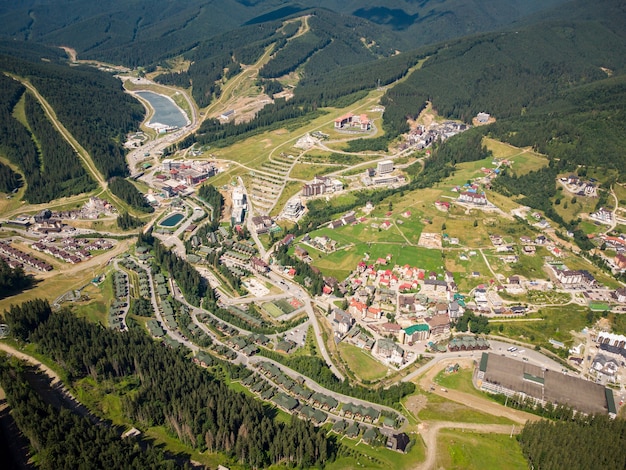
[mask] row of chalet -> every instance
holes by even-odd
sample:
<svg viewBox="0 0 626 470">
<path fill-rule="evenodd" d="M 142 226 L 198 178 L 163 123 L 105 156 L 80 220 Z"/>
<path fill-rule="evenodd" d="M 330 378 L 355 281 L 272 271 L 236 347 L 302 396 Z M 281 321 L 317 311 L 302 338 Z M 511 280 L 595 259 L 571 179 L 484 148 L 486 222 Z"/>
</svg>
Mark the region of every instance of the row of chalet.
<svg viewBox="0 0 626 470">
<path fill-rule="evenodd" d="M 48 254 L 68 263 L 75 264 L 80 262 L 90 257 L 91 253 L 84 249 L 75 251 L 75 254 L 68 253 L 67 251 L 58 248 L 52 245 L 48 245 L 38 242 L 31 245 L 32 248 L 38 251 Z"/>
<path fill-rule="evenodd" d="M 448 344 L 448 349 L 452 352 L 466 351 L 483 350 L 487 350 L 490 346 L 489 342 L 485 339 L 480 337 L 468 336 L 460 336 L 452 339 Z"/>
<path fill-rule="evenodd" d="M 284 399 L 277 404 L 288 411 L 292 411 L 298 406 L 298 402 L 308 402 L 311 406 L 305 405 L 306 409 L 302 410 L 303 406 L 298 412 L 308 418 L 313 417 L 316 424 L 320 424 L 325 421 L 327 415 L 319 410 L 330 412 L 337 410 L 340 415 L 348 419 L 357 420 L 372 424 L 377 422 L 381 415 L 381 411 L 371 406 L 366 406 L 350 403 L 341 403 L 332 397 L 322 393 L 312 391 L 305 387 L 302 381 L 295 381 L 285 375 L 278 366 L 268 362 L 262 362 L 257 365 L 261 373 L 277 384 L 287 392 L 290 399 L 289 406 L 282 406 L 288 402 Z M 248 378 L 248 382 L 255 379 Z"/>
<path fill-rule="evenodd" d="M 260 372 L 282 387 L 286 391 L 300 399 L 311 403 L 312 405 L 325 411 L 331 411 L 335 409 L 339 406 L 339 402 L 331 396 L 317 392 L 313 392 L 304 387 L 303 383 L 298 383 L 283 373 L 279 367 L 269 362 L 259 362 L 257 366 Z"/>
<path fill-rule="evenodd" d="M 379 434 L 383 435 L 387 438 L 386 443 L 386 448 L 399 452 L 405 453 L 409 447 L 410 439 L 406 433 L 395 433 L 390 429 L 381 429 L 374 427 L 368 427 L 362 424 L 360 426 L 357 422 L 350 423 L 344 420 L 338 420 L 333 425 L 331 431 L 338 434 L 342 434 L 351 439 L 356 439 L 361 435 L 361 441 L 367 444 L 371 444 L 379 439 Z"/>
<path fill-rule="evenodd" d="M 248 337 L 240 336 L 233 336 L 228 339 L 228 344 L 232 346 L 236 351 L 240 351 L 246 356 L 251 356 L 257 353 L 259 349 L 255 343 Z"/>
<path fill-rule="evenodd" d="M 0 242 L 0 253 L 1 253 L 22 263 L 35 269 L 42 271 L 50 271 L 54 268 L 49 264 L 16 248 L 12 247 L 8 242 Z"/>
<path fill-rule="evenodd" d="M 380 415 L 380 411 L 372 407 L 368 407 L 360 405 L 349 403 L 344 403 L 340 411 L 341 416 L 351 419 L 357 420 L 361 420 L 365 422 L 374 423 L 379 419 Z"/>
</svg>

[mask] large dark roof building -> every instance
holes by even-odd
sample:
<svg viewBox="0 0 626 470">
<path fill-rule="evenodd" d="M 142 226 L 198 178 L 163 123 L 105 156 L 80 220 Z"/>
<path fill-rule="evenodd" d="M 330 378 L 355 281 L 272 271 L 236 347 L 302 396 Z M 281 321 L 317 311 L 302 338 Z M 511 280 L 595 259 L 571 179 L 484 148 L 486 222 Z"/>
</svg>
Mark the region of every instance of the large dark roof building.
<svg viewBox="0 0 626 470">
<path fill-rule="evenodd" d="M 480 388 L 485 391 L 504 394 L 510 396 L 520 395 L 524 398 L 529 397 L 535 399 L 537 403 L 550 403 L 568 406 L 575 410 L 585 413 L 600 413 L 614 415 L 616 411 L 612 391 L 599 384 L 531 364 L 495 354 L 483 353 L 480 363 L 477 377 Z"/>
</svg>

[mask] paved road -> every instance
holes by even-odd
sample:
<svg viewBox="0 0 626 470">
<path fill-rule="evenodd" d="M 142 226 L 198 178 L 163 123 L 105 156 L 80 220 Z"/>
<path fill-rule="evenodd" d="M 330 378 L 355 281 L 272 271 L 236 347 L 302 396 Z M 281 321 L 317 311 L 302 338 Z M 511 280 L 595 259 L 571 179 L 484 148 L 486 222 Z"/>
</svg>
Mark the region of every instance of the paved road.
<svg viewBox="0 0 626 470">
<path fill-rule="evenodd" d="M 563 365 L 538 351 L 535 351 L 531 345 L 527 347 L 520 345 L 520 343 L 507 342 L 490 339 L 489 342 L 491 347 L 487 352 L 494 354 L 501 354 L 522 361 L 524 357 L 528 359 L 528 362 L 539 366 L 557 371 L 563 370 Z M 406 382 L 413 381 L 440 362 L 455 358 L 471 358 L 478 361 L 484 351 L 462 351 L 460 352 L 449 352 L 437 354 L 426 364 L 404 377 L 402 381 Z M 513 346 L 518 347 L 518 351 L 512 353 L 507 351 L 508 348 Z"/>
<path fill-rule="evenodd" d="M 247 356 L 237 351 L 233 351 L 237 354 L 237 358 L 230 362 L 247 366 L 255 366 L 261 362 L 269 362 L 280 368 L 283 372 L 294 380 L 303 379 L 307 387 L 314 391 L 330 396 L 343 403 L 351 403 L 386 411 L 394 414 L 402 420 L 406 422 L 405 417 L 396 410 L 390 407 L 370 402 L 338 393 L 327 389 L 311 379 L 278 362 L 263 356 Z M 216 344 L 232 349 L 225 343 L 218 339 L 212 331 L 202 322 L 198 320 L 197 315 L 208 312 L 192 307 L 192 321 L 206 333 L 212 340 Z"/>
<path fill-rule="evenodd" d="M 305 310 L 313 327 L 317 341 L 319 350 L 326 363 L 335 376 L 341 380 L 345 378 L 341 372 L 337 368 L 332 361 L 324 343 L 324 341 L 318 321 L 313 308 L 312 302 L 307 292 L 297 284 L 283 278 L 277 273 L 273 271 L 269 271 L 269 278 L 277 285 L 300 300 L 304 303 Z"/>
<path fill-rule="evenodd" d="M 145 269 L 148 275 L 149 283 L 151 294 L 151 300 L 152 304 L 155 314 L 156 318 L 159 322 L 166 333 L 174 339 L 184 345 L 195 353 L 200 349 L 199 347 L 189 340 L 181 335 L 178 331 L 170 329 L 165 322 L 161 314 L 159 306 L 157 301 L 156 296 L 152 274 L 150 269 Z"/>
</svg>

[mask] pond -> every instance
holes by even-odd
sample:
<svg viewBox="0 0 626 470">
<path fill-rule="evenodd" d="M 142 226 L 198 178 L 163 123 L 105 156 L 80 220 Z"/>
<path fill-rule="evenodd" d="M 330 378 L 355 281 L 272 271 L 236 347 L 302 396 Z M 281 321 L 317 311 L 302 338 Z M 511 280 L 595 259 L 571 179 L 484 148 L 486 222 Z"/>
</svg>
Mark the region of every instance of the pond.
<svg viewBox="0 0 626 470">
<path fill-rule="evenodd" d="M 146 91 L 141 91 L 136 94 L 149 102 L 155 113 L 150 120 L 149 127 L 165 127 L 178 128 L 186 126 L 190 122 L 185 112 L 169 97 L 152 92 Z"/>
<path fill-rule="evenodd" d="M 184 215 L 180 213 L 175 213 L 160 222 L 159 225 L 166 227 L 173 227 L 179 223 L 184 217 Z"/>
</svg>

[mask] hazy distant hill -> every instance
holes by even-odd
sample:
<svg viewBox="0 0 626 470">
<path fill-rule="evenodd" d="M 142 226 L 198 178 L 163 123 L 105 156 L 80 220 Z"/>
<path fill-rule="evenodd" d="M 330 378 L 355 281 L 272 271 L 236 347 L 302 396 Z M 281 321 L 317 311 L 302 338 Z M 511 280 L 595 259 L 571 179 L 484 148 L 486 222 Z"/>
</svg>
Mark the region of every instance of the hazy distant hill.
<svg viewBox="0 0 626 470">
<path fill-rule="evenodd" d="M 419 46 L 475 33 L 493 30 L 513 23 L 533 14 L 564 2 L 565 0 L 365 0 L 356 1 L 322 0 L 316 2 L 272 0 L 224 0 L 217 2 L 210 0 L 109 0 L 102 2 L 87 0 L 21 0 L 0 0 L 0 22 L 3 26 L 0 35 L 12 38 L 76 48 L 82 58 L 93 58 L 131 65 L 147 65 L 159 60 L 188 50 L 199 42 L 245 25 L 281 19 L 310 8 L 323 8 L 344 14 L 357 16 L 383 27 L 395 35 L 397 49 L 406 50 Z"/>
</svg>

